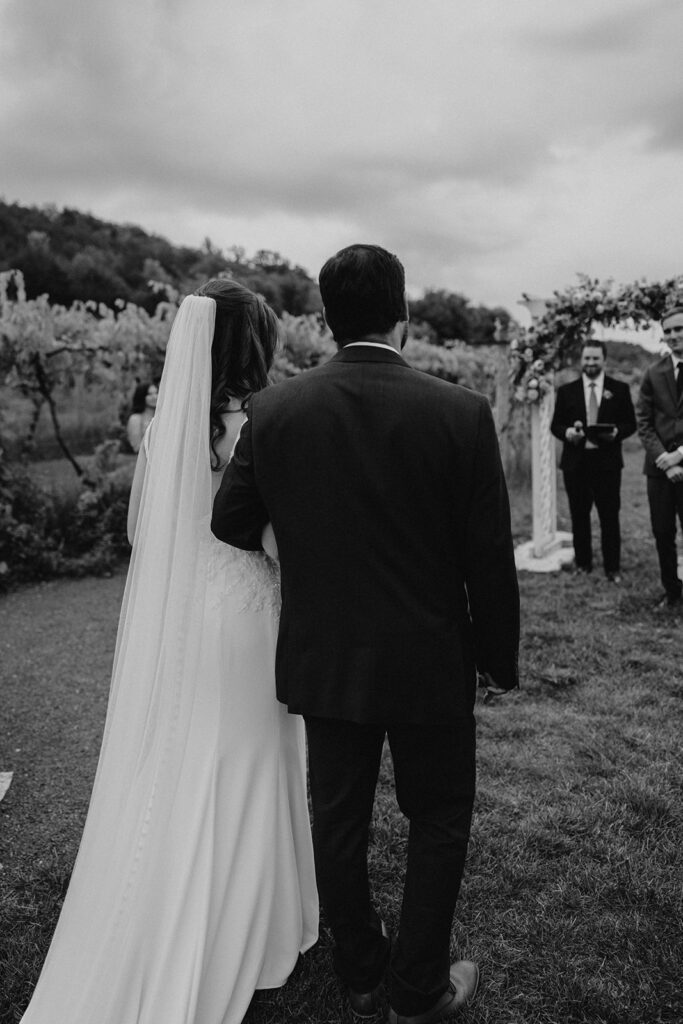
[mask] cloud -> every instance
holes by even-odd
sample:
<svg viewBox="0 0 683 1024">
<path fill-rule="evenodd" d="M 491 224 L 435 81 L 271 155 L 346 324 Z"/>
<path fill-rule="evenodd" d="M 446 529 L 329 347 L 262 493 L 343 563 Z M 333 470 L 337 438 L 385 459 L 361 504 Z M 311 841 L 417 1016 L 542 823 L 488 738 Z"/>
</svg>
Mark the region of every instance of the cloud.
<svg viewBox="0 0 683 1024">
<path fill-rule="evenodd" d="M 653 37 L 662 21 L 670 16 L 676 19 L 679 14 L 679 5 L 676 0 L 629 0 L 620 3 L 608 5 L 590 5 L 585 20 L 576 21 L 571 19 L 534 33 L 542 49 L 553 48 L 565 54 L 572 51 L 580 57 L 589 54 L 600 56 L 613 53 L 625 55 L 641 52 L 644 43 Z"/>
<path fill-rule="evenodd" d="M 640 225 L 628 242 L 633 267 L 656 242 L 656 220 L 667 219 L 667 200 L 654 192 L 675 186 L 683 130 L 678 67 L 683 11 L 677 0 L 579 0 L 570 5 L 548 4 L 546 0 L 481 0 L 475 5 L 459 0 L 303 0 L 210 0 L 199 7 L 184 0 L 103 1 L 0 0 L 0 129 L 4 141 L 0 169 L 6 199 L 76 205 L 113 220 L 135 221 L 180 243 L 198 244 L 207 233 L 217 245 L 275 248 L 315 271 L 329 251 L 353 239 L 378 240 L 404 255 L 415 283 L 472 290 L 474 300 L 513 301 L 519 290 L 537 290 L 582 268 L 591 254 L 612 264 L 610 245 L 626 246 L 620 222 Z M 680 244 L 672 238 L 668 261 L 680 260 Z"/>
</svg>

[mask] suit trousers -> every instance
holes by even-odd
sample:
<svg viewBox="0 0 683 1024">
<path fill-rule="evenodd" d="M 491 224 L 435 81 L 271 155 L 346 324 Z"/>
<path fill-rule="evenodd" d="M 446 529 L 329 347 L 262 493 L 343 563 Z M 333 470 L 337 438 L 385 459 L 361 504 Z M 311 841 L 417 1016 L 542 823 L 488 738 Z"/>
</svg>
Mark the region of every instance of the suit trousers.
<svg viewBox="0 0 683 1024">
<path fill-rule="evenodd" d="M 650 510 L 651 524 L 658 555 L 661 581 L 668 597 L 673 598 L 680 597 L 682 590 L 682 583 L 678 575 L 676 541 L 676 517 L 677 515 L 683 532 L 683 483 L 672 483 L 663 473 L 656 477 L 647 476 L 647 491 Z"/>
<path fill-rule="evenodd" d="M 475 722 L 472 713 L 444 723 L 379 725 L 306 717 L 316 873 L 321 903 L 335 941 L 334 966 L 341 979 L 356 991 L 368 992 L 380 982 L 389 963 L 389 942 L 382 936 L 379 917 L 372 903 L 368 874 L 368 850 L 370 827 L 385 735 L 390 742 L 398 806 L 409 821 L 407 864 L 398 934 L 391 956 L 389 994 L 392 1007 L 400 1014 L 413 1015 L 428 1011 L 449 986 L 450 933 L 468 846 L 475 786 Z"/>
<path fill-rule="evenodd" d="M 619 466 L 605 466 L 598 449 L 583 451 L 579 465 L 563 472 L 571 517 L 576 566 L 588 569 L 592 568 L 591 509 L 595 503 L 600 521 L 603 565 L 605 573 L 617 573 L 620 567 L 620 548 L 621 544 L 619 515 L 620 503 L 621 470 Z"/>
</svg>

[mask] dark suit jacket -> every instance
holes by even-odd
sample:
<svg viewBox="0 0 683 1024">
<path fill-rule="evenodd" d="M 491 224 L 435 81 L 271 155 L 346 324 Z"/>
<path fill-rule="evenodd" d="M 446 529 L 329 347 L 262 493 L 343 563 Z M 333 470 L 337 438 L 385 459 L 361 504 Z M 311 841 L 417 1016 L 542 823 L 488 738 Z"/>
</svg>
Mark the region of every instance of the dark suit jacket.
<svg viewBox="0 0 683 1024">
<path fill-rule="evenodd" d="M 606 467 L 621 468 L 623 464 L 621 441 L 636 432 L 636 420 L 629 385 L 605 374 L 602 399 L 598 411 L 598 422 L 615 424 L 618 431 L 616 440 L 600 443 L 595 456 Z M 553 435 L 564 442 L 559 468 L 570 472 L 580 466 L 585 448 L 585 440 L 576 445 L 565 440 L 565 431 L 579 420 L 585 426 L 587 422 L 587 414 L 582 377 L 558 388 L 554 413 L 551 425 Z"/>
<path fill-rule="evenodd" d="M 470 712 L 475 697 L 475 664 L 504 688 L 516 687 L 519 620 L 518 591 L 510 529 L 508 497 L 490 408 L 484 396 L 411 369 L 397 352 L 367 346 L 342 349 L 326 364 L 253 395 L 246 422 L 214 503 L 212 530 L 218 538 L 244 549 L 260 549 L 261 529 L 270 518 L 278 544 L 282 577 L 282 607 L 276 659 L 277 696 L 292 712 L 363 722 L 421 722 Z"/>
<path fill-rule="evenodd" d="M 671 356 L 667 355 L 653 364 L 646 370 L 641 383 L 637 405 L 637 416 L 638 432 L 645 449 L 644 471 L 648 476 L 665 477 L 655 464 L 656 458 L 665 452 L 675 451 L 683 442 L 683 398 L 677 399 L 676 383 Z"/>
</svg>

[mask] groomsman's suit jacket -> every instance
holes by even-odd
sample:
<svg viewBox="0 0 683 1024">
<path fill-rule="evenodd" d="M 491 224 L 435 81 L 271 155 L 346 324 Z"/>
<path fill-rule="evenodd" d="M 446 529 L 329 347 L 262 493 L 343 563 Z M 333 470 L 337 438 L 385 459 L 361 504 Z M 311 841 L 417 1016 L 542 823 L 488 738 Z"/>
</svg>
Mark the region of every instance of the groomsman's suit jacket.
<svg viewBox="0 0 683 1024">
<path fill-rule="evenodd" d="M 484 396 L 411 369 L 397 351 L 363 345 L 341 349 L 328 363 L 253 395 L 242 433 L 215 500 L 212 527 L 215 536 L 239 548 L 260 550 L 262 526 L 270 519 L 277 539 L 282 572 L 282 607 L 276 661 L 277 696 L 294 713 L 360 722 L 425 722 L 470 712 L 475 699 L 476 667 L 491 674 L 496 685 L 508 689 L 517 686 L 519 600 L 510 529 L 508 497 L 490 408 Z"/>
<path fill-rule="evenodd" d="M 673 451 L 683 443 L 683 396 L 678 399 L 672 357 L 667 355 L 646 369 L 642 380 L 637 405 L 638 432 L 645 449 L 644 472 L 649 476 L 663 478 L 664 474 L 656 466 L 655 461 L 657 457 L 665 452 Z"/>
<path fill-rule="evenodd" d="M 618 469 L 623 466 L 623 459 L 621 441 L 636 432 L 635 415 L 628 385 L 605 374 L 602 398 L 598 411 L 598 422 L 615 424 L 618 431 L 616 440 L 600 443 L 592 456 L 605 468 Z M 565 440 L 566 430 L 580 420 L 585 429 L 587 422 L 587 413 L 582 376 L 576 380 L 558 388 L 551 430 L 554 435 L 564 442 L 560 464 L 561 470 L 570 472 L 578 470 L 582 464 L 585 447 L 584 439 L 577 445 Z"/>
</svg>

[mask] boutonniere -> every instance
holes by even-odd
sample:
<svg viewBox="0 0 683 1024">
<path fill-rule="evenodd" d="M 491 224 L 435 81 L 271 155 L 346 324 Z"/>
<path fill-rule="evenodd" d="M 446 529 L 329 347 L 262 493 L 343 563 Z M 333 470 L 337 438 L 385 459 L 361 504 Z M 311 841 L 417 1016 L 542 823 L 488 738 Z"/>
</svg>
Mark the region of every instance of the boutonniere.
<svg viewBox="0 0 683 1024">
<path fill-rule="evenodd" d="M 603 391 L 603 397 L 602 395 L 603 400 L 608 400 L 613 398 L 613 393 L 606 389 L 604 390 Z"/>
</svg>

